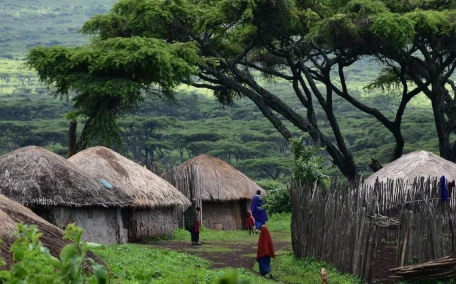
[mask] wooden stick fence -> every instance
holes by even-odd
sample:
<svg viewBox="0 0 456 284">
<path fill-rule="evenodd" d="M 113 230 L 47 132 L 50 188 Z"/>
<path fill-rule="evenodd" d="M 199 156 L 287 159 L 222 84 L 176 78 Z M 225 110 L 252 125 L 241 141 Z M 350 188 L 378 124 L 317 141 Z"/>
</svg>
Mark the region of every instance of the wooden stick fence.
<svg viewBox="0 0 456 284">
<path fill-rule="evenodd" d="M 368 186 L 363 183 L 356 187 L 343 186 L 333 179 L 329 190 L 324 190 L 314 184 L 300 185 L 293 185 L 290 194 L 292 210 L 292 244 L 294 253 L 296 257 L 312 256 L 330 263 L 343 272 L 353 273 L 361 276 L 367 280 L 371 280 L 372 268 L 375 264 L 376 248 L 381 239 L 397 242 L 397 267 L 416 261 L 427 261 L 448 255 L 454 250 L 454 234 L 451 230 L 455 216 L 455 195 L 450 192 L 450 200 L 443 202 L 440 198 L 440 185 L 437 179 L 416 178 L 412 183 L 401 180 L 389 180 L 384 183 L 377 183 L 373 186 Z"/>
</svg>

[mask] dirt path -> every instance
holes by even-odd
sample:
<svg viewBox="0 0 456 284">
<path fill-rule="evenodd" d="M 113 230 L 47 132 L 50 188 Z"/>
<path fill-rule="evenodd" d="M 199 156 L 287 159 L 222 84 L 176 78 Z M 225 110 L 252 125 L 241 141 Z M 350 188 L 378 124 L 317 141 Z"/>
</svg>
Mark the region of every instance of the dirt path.
<svg viewBox="0 0 456 284">
<path fill-rule="evenodd" d="M 251 241 L 245 244 L 231 243 L 222 243 L 224 244 L 207 242 L 200 246 L 194 246 L 187 242 L 171 241 L 160 241 L 158 242 L 145 244 L 155 248 L 165 248 L 198 256 L 213 262 L 211 268 L 221 268 L 225 267 L 242 268 L 253 270 L 255 263 L 256 254 L 257 248 L 256 243 L 252 242 Z M 274 249 L 277 251 L 292 247 L 290 242 L 278 242 L 274 242 Z"/>
</svg>

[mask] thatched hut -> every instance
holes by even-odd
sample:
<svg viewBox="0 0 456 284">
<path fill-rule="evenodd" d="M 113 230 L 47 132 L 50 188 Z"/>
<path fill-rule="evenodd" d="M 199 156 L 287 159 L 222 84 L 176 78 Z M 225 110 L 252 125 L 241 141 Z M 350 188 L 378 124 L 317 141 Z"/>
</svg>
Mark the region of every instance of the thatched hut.
<svg viewBox="0 0 456 284">
<path fill-rule="evenodd" d="M 43 235 L 40 240 L 42 241 L 43 245 L 49 249 L 52 255 L 58 256 L 61 250 L 67 242 L 63 241 L 63 231 L 43 219 L 34 213 L 29 209 L 11 200 L 0 194 L 0 238 L 2 242 L 0 246 L 0 257 L 6 261 L 6 266 L 7 270 L 12 264 L 12 253 L 8 250 L 16 238 L 10 234 L 16 230 L 17 223 L 23 222 L 24 224 L 37 225 L 38 228 Z"/>
<path fill-rule="evenodd" d="M 201 208 L 202 225 L 211 228 L 222 228 L 228 230 L 244 229 L 245 225 L 245 214 L 249 209 L 251 200 L 258 190 L 265 194 L 263 189 L 245 175 L 224 161 L 209 155 L 203 154 L 185 162 L 182 164 L 169 170 L 163 177 L 167 180 L 183 193 L 189 199 L 197 198 L 197 203 Z M 182 216 L 178 217 L 181 221 Z"/>
<path fill-rule="evenodd" d="M 380 182 L 387 182 L 387 180 L 396 180 L 401 179 L 408 182 L 409 184 L 413 182 L 416 177 L 433 178 L 440 178 L 443 174 L 449 182 L 456 179 L 456 164 L 450 161 L 444 159 L 430 152 L 424 151 L 415 151 L 404 155 L 400 158 L 388 164 L 384 167 L 367 178 L 364 182 L 368 185 L 374 185 L 377 179 Z"/>
<path fill-rule="evenodd" d="M 1 242 L 0 249 L 0 257 L 7 262 L 5 266 L 0 267 L 0 269 L 9 269 L 13 263 L 12 254 L 9 249 L 16 238 L 10 234 L 15 231 L 16 231 L 18 222 L 30 225 L 36 225 L 41 233 L 43 234 L 40 239 L 44 247 L 48 248 L 53 256 L 59 257 L 60 252 L 65 245 L 70 242 L 67 240 L 63 240 L 63 231 L 59 228 L 53 225 L 37 215 L 29 209 L 10 199 L 0 194 L 0 238 Z M 99 263 L 103 263 L 99 258 L 90 252 L 87 255 Z"/>
<path fill-rule="evenodd" d="M 143 167 L 110 149 L 103 147 L 94 147 L 85 150 L 67 159 L 73 163 L 86 173 L 97 179 L 101 178 L 107 180 L 114 187 L 126 194 L 133 202 L 128 214 L 129 224 L 129 240 L 133 241 L 145 238 L 151 238 L 159 236 L 173 236 L 174 229 L 177 225 L 175 215 L 178 208 L 182 209 L 186 206 L 190 205 L 190 201 L 180 192 L 176 188 L 160 177 Z"/>
<path fill-rule="evenodd" d="M 62 157 L 42 148 L 34 146 L 30 146 L 18 149 L 0 157 L 0 193 L 20 203 L 29 207 L 37 214 L 60 228 L 64 228 L 69 223 L 75 223 L 85 230 L 84 239 L 90 241 L 101 243 L 124 243 L 127 238 L 127 230 L 122 218 L 125 214 L 121 207 L 128 206 L 132 202 L 127 195 L 116 189 L 108 189 L 95 179 L 88 176 L 82 171 Z"/>
</svg>

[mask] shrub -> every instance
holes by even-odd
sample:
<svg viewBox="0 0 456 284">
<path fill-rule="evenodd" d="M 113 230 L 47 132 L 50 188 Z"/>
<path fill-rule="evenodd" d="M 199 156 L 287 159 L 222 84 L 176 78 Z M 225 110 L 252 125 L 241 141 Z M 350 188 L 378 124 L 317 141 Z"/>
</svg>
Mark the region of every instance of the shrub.
<svg viewBox="0 0 456 284">
<path fill-rule="evenodd" d="M 287 188 L 280 188 L 275 190 L 269 191 L 269 195 L 265 198 L 265 202 L 264 207 L 269 214 L 291 212 L 290 198 L 289 191 Z"/>
<path fill-rule="evenodd" d="M 84 257 L 89 249 L 94 249 L 102 246 L 94 243 L 86 242 L 81 240 L 83 230 L 73 224 L 68 225 L 63 238 L 73 241 L 62 249 L 59 258 L 52 256 L 47 248 L 45 248 L 39 240 L 42 235 L 34 225 L 31 226 L 22 224 L 18 224 L 15 234 L 17 238 L 10 249 L 13 254 L 13 259 L 15 263 L 9 271 L 5 270 L 0 270 L 0 283 L 9 284 L 29 283 L 40 284 L 65 284 L 69 283 L 80 284 L 104 284 L 110 281 L 107 270 L 104 265 L 100 265 L 90 258 Z M 238 272 L 228 274 L 222 271 L 221 275 L 211 276 L 212 283 L 235 284 L 247 283 L 250 281 L 240 279 Z M 130 279 L 136 283 L 150 283 L 160 277 L 160 271 L 143 271 L 132 273 Z M 114 267 L 112 272 L 114 276 L 113 282 L 117 283 L 114 275 L 120 271 Z M 84 269 L 88 264 L 91 268 L 91 273 Z M 151 262 L 141 262 L 141 265 L 148 266 Z M 5 262 L 0 258 L 0 267 L 4 266 Z M 197 257 L 191 257 L 190 262 L 194 262 Z M 125 245 L 123 246 L 113 247 L 116 248 L 129 248 Z M 149 253 L 152 259 L 158 255 Z M 186 258 L 187 256 L 181 254 L 180 258 Z M 145 251 L 142 247 L 140 251 Z M 139 257 L 144 257 L 139 253 Z M 135 255 L 130 258 L 135 259 Z"/>
<path fill-rule="evenodd" d="M 13 258 L 16 262 L 9 271 L 0 271 L 0 282 L 5 284 L 10 283 L 82 283 L 108 283 L 108 274 L 106 268 L 102 265 L 96 263 L 90 258 L 85 257 L 87 250 L 100 246 L 96 244 L 81 241 L 83 230 L 72 224 L 68 225 L 63 238 L 73 241 L 64 247 L 60 254 L 60 259 L 52 256 L 47 248 L 43 247 L 39 239 L 42 235 L 34 225 L 30 226 L 22 224 L 18 224 L 16 233 L 17 238 L 11 247 Z M 93 274 L 86 274 L 83 268 L 84 264 L 88 264 L 92 267 Z M 2 259 L 0 266 L 5 264 Z"/>
<path fill-rule="evenodd" d="M 286 188 L 286 185 L 278 181 L 274 180 L 267 179 L 265 180 L 260 180 L 256 181 L 257 184 L 268 192 L 271 191 L 277 190 L 278 189 L 282 189 Z"/>
<path fill-rule="evenodd" d="M 302 183 L 312 183 L 316 181 L 321 186 L 324 188 L 328 188 L 330 184 L 330 180 L 328 176 L 324 173 L 323 166 L 324 159 L 319 152 L 325 149 L 306 143 L 306 138 L 308 137 L 308 133 L 299 139 L 293 138 L 290 139 L 291 147 L 291 151 L 294 155 L 294 165 L 292 170 L 294 179 Z"/>
</svg>

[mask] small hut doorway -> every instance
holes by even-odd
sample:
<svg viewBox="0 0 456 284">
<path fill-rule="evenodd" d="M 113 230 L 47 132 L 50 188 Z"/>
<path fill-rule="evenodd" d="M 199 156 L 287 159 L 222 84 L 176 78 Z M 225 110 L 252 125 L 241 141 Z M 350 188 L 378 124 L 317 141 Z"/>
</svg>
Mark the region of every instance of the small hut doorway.
<svg viewBox="0 0 456 284">
<path fill-rule="evenodd" d="M 246 213 L 249 211 L 249 203 L 247 199 L 242 199 L 239 201 L 240 209 L 240 218 L 239 218 L 241 221 L 240 225 L 240 229 L 244 230 L 245 228 L 246 230 L 245 222 L 242 221 L 245 220 Z"/>
</svg>

